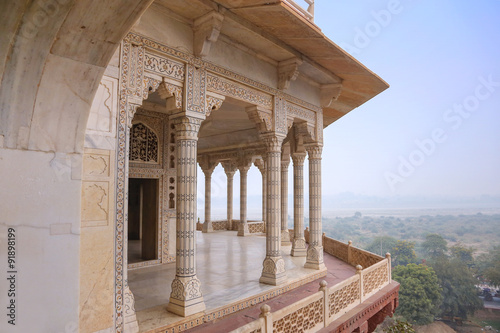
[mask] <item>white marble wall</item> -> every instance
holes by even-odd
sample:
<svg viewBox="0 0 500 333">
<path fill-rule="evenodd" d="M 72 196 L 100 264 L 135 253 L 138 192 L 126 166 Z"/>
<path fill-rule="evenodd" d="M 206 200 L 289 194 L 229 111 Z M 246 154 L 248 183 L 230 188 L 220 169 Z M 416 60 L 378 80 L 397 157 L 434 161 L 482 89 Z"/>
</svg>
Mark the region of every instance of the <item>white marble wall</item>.
<svg viewBox="0 0 500 333">
<path fill-rule="evenodd" d="M 16 326 L 9 325 L 6 320 L 7 288 L 5 276 L 0 280 L 0 304 L 2 304 L 2 319 L 0 323 L 0 332 L 78 332 L 78 326 L 80 222 L 81 179 L 81 156 L 77 154 L 56 154 L 52 152 L 41 152 L 0 149 L 0 172 L 3 176 L 0 194 L 0 258 L 2 272 L 6 272 L 7 254 L 6 247 L 7 227 L 13 227 L 16 231 L 16 269 L 17 273 L 16 294 Z"/>
</svg>

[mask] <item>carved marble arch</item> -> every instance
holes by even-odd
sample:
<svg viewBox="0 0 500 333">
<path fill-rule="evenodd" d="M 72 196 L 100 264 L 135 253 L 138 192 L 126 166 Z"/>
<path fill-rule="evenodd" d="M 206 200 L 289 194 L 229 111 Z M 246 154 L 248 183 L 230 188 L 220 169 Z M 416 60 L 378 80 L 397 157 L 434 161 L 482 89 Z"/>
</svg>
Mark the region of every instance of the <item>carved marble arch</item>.
<svg viewBox="0 0 500 333">
<path fill-rule="evenodd" d="M 159 147 L 160 143 L 157 134 L 148 126 L 141 122 L 136 122 L 138 123 L 133 123 L 130 131 L 129 154 L 129 160 L 132 162 L 159 163 Z"/>
</svg>

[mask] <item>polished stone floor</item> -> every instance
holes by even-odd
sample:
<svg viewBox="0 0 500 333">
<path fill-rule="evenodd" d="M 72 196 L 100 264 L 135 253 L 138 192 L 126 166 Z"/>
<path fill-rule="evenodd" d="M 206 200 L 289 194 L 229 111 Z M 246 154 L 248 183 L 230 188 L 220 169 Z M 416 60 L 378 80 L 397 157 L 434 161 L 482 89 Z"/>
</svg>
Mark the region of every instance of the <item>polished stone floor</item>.
<svg viewBox="0 0 500 333">
<path fill-rule="evenodd" d="M 235 231 L 225 231 L 206 234 L 197 231 L 197 274 L 202 283 L 202 289 L 207 310 L 214 309 L 272 289 L 277 287 L 259 283 L 265 251 L 265 235 L 254 235 L 246 237 L 237 237 Z M 137 269 L 129 271 L 128 276 L 129 285 L 135 297 L 135 306 L 141 332 L 173 322 L 182 318 L 165 311 L 171 290 L 170 286 L 175 274 L 175 263 L 162 265 Z M 281 247 L 286 266 L 287 275 L 289 282 L 300 280 L 317 272 L 316 270 L 303 268 L 305 257 L 298 258 L 289 256 L 291 246 Z M 355 270 L 346 264 L 346 275 L 353 275 Z"/>
</svg>

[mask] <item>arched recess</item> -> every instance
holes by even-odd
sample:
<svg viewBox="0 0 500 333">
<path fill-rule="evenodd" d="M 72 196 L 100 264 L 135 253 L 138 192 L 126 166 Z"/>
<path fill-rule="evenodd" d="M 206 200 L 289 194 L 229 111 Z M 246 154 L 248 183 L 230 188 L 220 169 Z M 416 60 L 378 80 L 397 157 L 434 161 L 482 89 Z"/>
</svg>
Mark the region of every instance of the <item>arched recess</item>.
<svg viewBox="0 0 500 333">
<path fill-rule="evenodd" d="M 0 73 L 0 137 L 1 171 L 11 177 L 2 182 L 2 190 L 10 195 L 0 202 L 0 211 L 12 213 L 1 223 L 15 227 L 19 236 L 18 247 L 30 250 L 29 260 L 20 261 L 17 268 L 22 273 L 18 282 L 23 291 L 17 297 L 19 314 L 30 313 L 30 320 L 21 320 L 15 323 L 19 331 L 42 331 L 51 332 L 74 331 L 79 325 L 79 268 L 82 174 L 82 155 L 85 130 L 92 100 L 107 65 L 122 39 L 153 0 L 125 0 L 107 1 L 79 0 L 35 0 L 31 1 L 0 1 Z M 1 321 L 0 331 L 9 331 L 7 321 Z M 28 281 L 36 275 L 37 282 Z"/>
</svg>

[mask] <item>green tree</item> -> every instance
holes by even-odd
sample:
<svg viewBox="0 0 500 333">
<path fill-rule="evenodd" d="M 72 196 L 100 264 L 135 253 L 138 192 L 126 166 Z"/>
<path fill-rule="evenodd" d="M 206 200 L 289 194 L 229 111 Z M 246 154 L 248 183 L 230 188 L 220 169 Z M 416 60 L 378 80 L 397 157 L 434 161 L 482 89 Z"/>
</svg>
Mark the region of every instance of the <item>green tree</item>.
<svg viewBox="0 0 500 333">
<path fill-rule="evenodd" d="M 392 249 L 392 253 L 391 254 L 393 259 L 392 262 L 393 266 L 406 265 L 412 263 L 416 263 L 417 259 L 414 249 L 416 243 L 409 241 L 402 241 L 398 240 L 396 244 Z"/>
<path fill-rule="evenodd" d="M 435 259 L 439 257 L 444 256 L 447 251 L 447 242 L 441 235 L 433 233 L 435 234 L 428 234 L 425 240 L 422 244 L 422 248 L 426 256 L 430 259 Z"/>
<path fill-rule="evenodd" d="M 393 271 L 392 278 L 400 283 L 399 300 L 400 304 L 395 313 L 402 316 L 412 324 L 425 325 L 434 321 L 434 317 L 439 311 L 439 307 L 441 303 L 441 291 L 436 274 L 432 268 L 424 265 L 409 264 L 405 266 L 397 266 Z"/>
<path fill-rule="evenodd" d="M 392 254 L 393 250 L 393 249 L 397 243 L 397 239 L 393 237 L 389 236 L 378 236 L 373 239 L 373 241 L 367 246 L 366 250 L 370 252 L 378 254 L 384 257 L 387 252 L 388 252 Z"/>
<path fill-rule="evenodd" d="M 474 256 L 475 249 L 471 247 L 467 247 L 460 243 L 457 243 L 449 248 L 450 252 L 452 258 L 459 260 L 464 263 L 470 268 L 475 265 L 474 264 L 474 259 L 473 254 Z"/>
<path fill-rule="evenodd" d="M 473 315 L 475 311 L 483 308 L 483 303 L 476 293 L 476 289 L 475 285 L 478 281 L 474 277 L 471 271 L 464 262 L 456 258 L 450 259 L 446 257 L 442 257 L 431 263 L 437 275 L 442 291 L 442 300 L 440 315 L 445 316 L 467 318 L 468 315 Z"/>
<path fill-rule="evenodd" d="M 413 327 L 410 323 L 403 321 L 396 320 L 396 322 L 392 325 L 384 329 L 384 333 L 416 333 L 415 329 Z"/>
<path fill-rule="evenodd" d="M 479 261 L 479 271 L 482 276 L 491 284 L 496 286 L 500 286 L 500 246 L 496 246 L 486 254 L 480 256 Z"/>
</svg>

